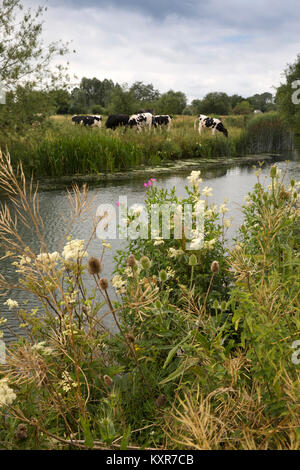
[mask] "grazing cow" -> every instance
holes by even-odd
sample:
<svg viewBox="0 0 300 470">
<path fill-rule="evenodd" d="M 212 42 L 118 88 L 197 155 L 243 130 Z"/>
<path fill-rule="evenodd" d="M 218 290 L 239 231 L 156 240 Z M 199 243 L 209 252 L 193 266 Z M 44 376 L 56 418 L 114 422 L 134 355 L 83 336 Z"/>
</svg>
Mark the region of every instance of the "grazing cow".
<svg viewBox="0 0 300 470">
<path fill-rule="evenodd" d="M 127 128 L 129 120 L 129 115 L 127 114 L 112 114 L 114 115 L 109 115 L 105 125 L 107 129 L 111 129 L 115 130 L 116 128 L 121 126 L 125 126 L 125 130 Z"/>
<path fill-rule="evenodd" d="M 167 126 L 167 130 L 170 130 L 172 119 L 170 115 L 155 115 L 154 117 L 155 127 L 159 126 L 161 130 L 162 126 Z"/>
<path fill-rule="evenodd" d="M 147 113 L 141 113 L 132 115 L 129 119 L 129 123 L 128 123 L 131 128 L 135 126 L 136 126 L 138 132 L 141 132 L 143 128 L 147 126 L 150 132 L 153 121 L 153 116 L 151 113 L 145 112 Z"/>
<path fill-rule="evenodd" d="M 221 121 L 221 120 L 204 115 L 200 114 L 198 118 L 195 122 L 194 124 L 194 128 L 196 127 L 196 123 L 198 119 L 199 123 L 198 129 L 200 135 L 201 134 L 202 128 L 211 128 L 212 130 L 212 135 L 215 135 L 215 131 L 217 130 L 222 133 L 227 137 L 228 137 L 228 132 Z"/>
<path fill-rule="evenodd" d="M 74 115 L 72 118 L 73 125 L 74 124 L 80 124 L 85 126 L 96 127 L 101 127 L 102 120 L 102 116 L 100 115 Z"/>
</svg>

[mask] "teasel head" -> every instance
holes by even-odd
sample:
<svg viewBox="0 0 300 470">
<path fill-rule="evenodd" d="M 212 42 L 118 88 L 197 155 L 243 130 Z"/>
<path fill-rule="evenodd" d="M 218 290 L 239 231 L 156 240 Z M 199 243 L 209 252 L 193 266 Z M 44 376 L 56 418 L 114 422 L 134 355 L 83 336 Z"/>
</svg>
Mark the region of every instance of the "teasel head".
<svg viewBox="0 0 300 470">
<path fill-rule="evenodd" d="M 108 280 L 105 278 L 101 278 L 99 282 L 101 289 L 105 291 L 108 289 Z"/>
<path fill-rule="evenodd" d="M 27 439 L 28 435 L 27 427 L 26 424 L 22 423 L 20 423 L 17 428 L 16 433 L 16 438 L 18 441 L 22 441 Z"/>
<path fill-rule="evenodd" d="M 155 403 L 157 408 L 161 408 L 162 407 L 166 404 L 167 400 L 166 396 L 162 394 L 156 399 Z"/>
<path fill-rule="evenodd" d="M 90 259 L 88 261 L 88 272 L 92 275 L 97 275 L 101 273 L 102 268 L 101 263 L 99 259 L 95 257 L 90 257 Z"/>
<path fill-rule="evenodd" d="M 214 273 L 218 273 L 219 271 L 219 262 L 217 261 L 213 261 L 211 265 L 211 271 Z"/>
<path fill-rule="evenodd" d="M 134 255 L 132 254 L 130 254 L 127 260 L 128 267 L 129 265 L 132 269 L 136 264 L 136 260 Z"/>
</svg>

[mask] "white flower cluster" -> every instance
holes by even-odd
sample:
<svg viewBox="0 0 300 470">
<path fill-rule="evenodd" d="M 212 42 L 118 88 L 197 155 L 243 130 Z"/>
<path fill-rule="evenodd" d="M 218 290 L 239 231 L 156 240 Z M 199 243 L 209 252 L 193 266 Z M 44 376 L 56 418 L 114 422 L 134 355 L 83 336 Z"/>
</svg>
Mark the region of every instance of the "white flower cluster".
<svg viewBox="0 0 300 470">
<path fill-rule="evenodd" d="M 16 394 L 14 392 L 8 385 L 8 381 L 7 379 L 4 379 L 0 380 L 0 406 L 11 405 L 16 398 Z"/>
<path fill-rule="evenodd" d="M 154 246 L 158 246 L 164 244 L 164 239 L 161 237 L 156 237 L 154 242 L 153 244 Z"/>
<path fill-rule="evenodd" d="M 27 266 L 31 263 L 31 258 L 25 255 L 18 255 L 19 261 L 16 261 L 12 263 L 12 265 L 17 267 L 16 272 L 22 273 L 26 271 Z"/>
<path fill-rule="evenodd" d="M 44 341 L 37 343 L 32 346 L 32 348 L 33 350 L 38 352 L 41 354 L 50 355 L 53 353 L 53 349 L 47 346 L 45 346 L 46 342 Z"/>
<path fill-rule="evenodd" d="M 177 250 L 178 249 L 172 248 L 171 247 L 168 251 L 170 259 L 171 258 L 176 258 L 184 254 L 184 252 L 181 248 Z"/>
<path fill-rule="evenodd" d="M 13 300 L 9 298 L 5 303 L 4 301 L 4 305 L 7 305 L 9 308 L 10 311 L 12 308 L 17 308 L 19 307 L 18 302 Z"/>
<path fill-rule="evenodd" d="M 65 246 L 63 250 L 62 255 L 63 256 L 65 260 L 75 259 L 76 261 L 78 258 L 87 257 L 88 253 L 84 249 L 84 240 L 80 240 L 76 239 L 68 242 Z"/>
<path fill-rule="evenodd" d="M 126 289 L 127 281 L 122 279 L 122 277 L 118 274 L 112 278 L 112 284 L 114 288 L 115 288 L 117 293 L 121 294 L 126 293 Z"/>
<path fill-rule="evenodd" d="M 72 388 L 76 388 L 78 384 L 72 379 L 69 373 L 69 372 L 66 371 L 62 373 L 62 379 L 60 382 L 61 387 L 64 392 L 69 392 Z"/>
<path fill-rule="evenodd" d="M 213 188 L 209 187 L 208 188 L 207 186 L 203 188 L 202 191 L 202 195 L 205 197 L 211 197 L 212 195 Z"/>
<path fill-rule="evenodd" d="M 52 253 L 41 253 L 37 256 L 37 260 L 42 263 L 44 264 L 48 264 L 55 265 L 58 260 L 60 256 L 58 252 L 54 252 Z"/>
<path fill-rule="evenodd" d="M 192 186 L 196 186 L 200 184 L 202 181 L 202 179 L 200 177 L 201 172 L 200 170 L 198 171 L 192 171 L 189 177 L 187 177 L 187 178 Z"/>
</svg>

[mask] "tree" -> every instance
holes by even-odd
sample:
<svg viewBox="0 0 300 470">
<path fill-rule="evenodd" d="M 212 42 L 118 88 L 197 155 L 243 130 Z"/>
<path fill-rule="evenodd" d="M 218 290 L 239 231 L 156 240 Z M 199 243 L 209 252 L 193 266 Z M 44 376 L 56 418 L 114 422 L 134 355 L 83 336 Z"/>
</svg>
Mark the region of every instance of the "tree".
<svg viewBox="0 0 300 470">
<path fill-rule="evenodd" d="M 152 102 L 158 100 L 160 96 L 160 92 L 154 88 L 153 84 L 145 84 L 141 81 L 137 81 L 133 83 L 133 84 L 130 88 L 134 96 L 135 100 L 141 104 L 146 103 Z"/>
<path fill-rule="evenodd" d="M 250 114 L 253 112 L 253 108 L 249 102 L 245 100 L 243 100 L 236 105 L 233 110 L 233 113 L 239 115 L 245 115 Z"/>
<path fill-rule="evenodd" d="M 293 64 L 288 64 L 284 72 L 285 78 L 285 83 L 282 83 L 277 89 L 275 100 L 277 106 L 280 112 L 291 122 L 296 125 L 300 126 L 300 81 L 300 53 Z"/>
<path fill-rule="evenodd" d="M 52 86 L 59 81 L 65 81 L 66 68 L 59 64 L 55 69 L 51 67 L 52 60 L 56 56 L 64 56 L 68 51 L 68 44 L 63 44 L 61 41 L 53 42 L 47 46 L 44 46 L 41 36 L 43 25 L 41 18 L 47 7 L 38 7 L 36 11 L 28 10 L 25 12 L 20 0 L 2 0 L 0 4 L 0 80 L 7 90 L 13 90 L 24 83 L 30 81 L 33 85 L 42 84 Z M 21 11 L 22 17 L 21 21 L 16 17 Z"/>
<path fill-rule="evenodd" d="M 58 41 L 45 46 L 41 37 L 43 26 L 41 18 L 47 8 L 39 7 L 34 11 L 30 9 L 25 11 L 20 0 L 0 0 L 0 83 L 7 93 L 6 104 L 0 105 L 0 127 L 8 127 L 20 130 L 22 125 L 40 120 L 40 108 L 42 107 L 46 110 L 47 105 L 50 112 L 52 108 L 49 104 L 49 94 L 41 92 L 41 90 L 49 90 L 59 86 L 61 88 L 65 87 L 68 80 L 67 68 L 60 64 L 53 68 L 51 65 L 55 57 L 65 55 L 68 51 L 68 45 Z M 38 93 L 39 100 L 35 99 Z M 21 117 L 19 110 L 22 109 Z M 43 99 L 43 103 L 38 101 Z"/>
<path fill-rule="evenodd" d="M 274 98 L 272 94 L 268 92 L 265 92 L 261 94 L 256 94 L 248 98 L 247 97 L 247 101 L 254 107 L 252 108 L 260 110 L 263 112 L 272 111 L 275 107 L 274 102 Z"/>
<path fill-rule="evenodd" d="M 183 110 L 187 107 L 187 99 L 185 94 L 179 91 L 177 92 L 170 90 L 162 95 L 157 101 L 155 107 L 157 114 L 182 114 Z"/>
<path fill-rule="evenodd" d="M 127 84 L 122 85 L 116 84 L 111 96 L 111 102 L 109 106 L 109 110 L 111 113 L 132 114 L 136 111 L 136 101 L 133 92 L 129 88 Z"/>
<path fill-rule="evenodd" d="M 226 93 L 222 92 L 211 92 L 206 95 L 201 102 L 199 106 L 199 113 L 209 115 L 211 114 L 226 115 L 230 112 L 230 101 L 229 97 Z"/>
</svg>

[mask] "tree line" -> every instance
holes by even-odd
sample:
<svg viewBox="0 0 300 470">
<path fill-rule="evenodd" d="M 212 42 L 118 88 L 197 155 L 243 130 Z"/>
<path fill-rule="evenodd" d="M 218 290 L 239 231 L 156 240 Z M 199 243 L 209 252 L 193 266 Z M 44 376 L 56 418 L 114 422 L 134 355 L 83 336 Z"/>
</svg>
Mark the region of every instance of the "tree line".
<svg viewBox="0 0 300 470">
<path fill-rule="evenodd" d="M 230 96 L 223 92 L 210 92 L 202 99 L 194 99 L 189 105 L 185 93 L 172 90 L 162 93 L 152 85 L 137 81 L 130 86 L 126 84 L 121 85 L 109 79 L 88 78 L 84 77 L 78 86 L 69 91 L 60 89 L 53 92 L 55 114 L 77 114 L 91 113 L 98 114 L 127 113 L 131 114 L 141 110 L 153 111 L 157 114 L 184 114 L 188 115 L 203 114 L 216 114 L 220 115 L 237 114 L 250 114 L 256 109 L 265 112 L 275 109 L 274 96 L 267 92 L 245 98 L 237 94 Z"/>
</svg>

